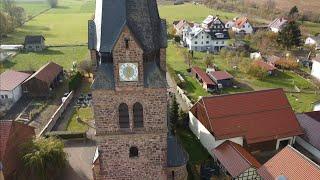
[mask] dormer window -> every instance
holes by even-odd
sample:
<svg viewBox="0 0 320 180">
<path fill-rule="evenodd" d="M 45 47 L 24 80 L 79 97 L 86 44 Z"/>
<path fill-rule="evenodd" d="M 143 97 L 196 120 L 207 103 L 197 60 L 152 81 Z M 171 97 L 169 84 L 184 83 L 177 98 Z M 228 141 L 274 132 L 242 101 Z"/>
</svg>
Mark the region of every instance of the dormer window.
<svg viewBox="0 0 320 180">
<path fill-rule="evenodd" d="M 125 46 L 127 50 L 129 47 L 129 38 L 125 38 L 124 40 L 125 42 Z"/>
</svg>

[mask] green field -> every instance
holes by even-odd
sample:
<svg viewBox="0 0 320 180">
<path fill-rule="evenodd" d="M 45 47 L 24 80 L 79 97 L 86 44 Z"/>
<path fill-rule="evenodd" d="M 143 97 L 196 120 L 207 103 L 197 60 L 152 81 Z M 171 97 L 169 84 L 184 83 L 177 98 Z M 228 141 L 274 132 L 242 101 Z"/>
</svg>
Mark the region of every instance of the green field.
<svg viewBox="0 0 320 180">
<path fill-rule="evenodd" d="M 40 15 L 28 22 L 23 26 L 21 28 L 17 28 L 13 33 L 9 34 L 9 37 L 3 40 L 3 44 L 22 44 L 24 40 L 25 35 L 29 35 L 40 34 L 44 35 L 47 45 L 77 45 L 81 44 L 83 45 L 87 43 L 87 22 L 92 16 L 94 12 L 94 0 L 60 0 L 58 8 L 49 10 L 45 13 Z"/>
<path fill-rule="evenodd" d="M 68 124 L 67 129 L 67 131 L 78 132 L 83 132 L 88 130 L 88 126 L 85 124 L 79 123 L 77 120 L 78 115 L 80 117 L 82 121 L 87 122 L 93 120 L 93 115 L 91 107 L 86 107 L 88 108 L 80 108 L 78 111 L 74 112 L 74 113 L 71 119 Z"/>
<path fill-rule="evenodd" d="M 17 0 L 15 2 L 15 4 L 16 6 L 24 8 L 24 9 L 26 13 L 27 17 L 36 15 L 45 10 L 49 9 L 50 7 L 47 1 L 47 0 L 28 1 Z M 3 7 L 2 1 L 1 0 L 0 3 L 0 11 Z"/>
<path fill-rule="evenodd" d="M 21 53 L 16 56 L 12 60 L 4 62 L 4 68 L 6 69 L 10 69 L 26 71 L 31 70 L 36 70 L 49 61 L 52 61 L 62 66 L 67 70 L 69 70 L 72 66 L 73 61 L 79 62 L 83 60 L 88 58 L 88 53 L 87 46 L 81 46 L 79 47 L 51 47 L 46 50 L 42 52 L 36 53 L 32 52 L 28 53 Z"/>
<path fill-rule="evenodd" d="M 278 72 L 278 76 L 272 76 L 268 77 L 263 80 L 260 80 L 250 76 L 240 71 L 236 71 L 231 68 L 227 64 L 226 60 L 219 55 L 215 55 L 214 58 L 213 63 L 217 65 L 221 70 L 226 70 L 234 76 L 241 88 L 237 89 L 232 88 L 224 89 L 222 93 L 226 94 L 242 92 L 247 91 L 267 89 L 274 88 L 282 88 L 287 91 L 291 92 L 295 91 L 295 85 L 304 92 L 302 93 L 287 93 L 288 98 L 293 108 L 296 112 L 300 112 L 311 111 L 313 107 L 313 103 L 320 100 L 320 94 L 315 94 L 316 88 L 312 83 L 308 81 L 296 74 L 290 71 Z M 169 67 L 173 68 L 176 74 L 181 74 L 184 78 L 186 80 L 186 84 L 184 88 L 187 92 L 189 97 L 196 102 L 199 96 L 205 96 L 210 95 L 202 87 L 187 71 L 188 66 L 183 57 L 181 53 L 181 48 L 177 47 L 170 42 L 167 53 L 167 63 Z M 205 65 L 203 59 L 206 53 L 196 52 L 194 55 L 193 66 L 198 66 L 204 70 L 205 70 Z"/>
</svg>

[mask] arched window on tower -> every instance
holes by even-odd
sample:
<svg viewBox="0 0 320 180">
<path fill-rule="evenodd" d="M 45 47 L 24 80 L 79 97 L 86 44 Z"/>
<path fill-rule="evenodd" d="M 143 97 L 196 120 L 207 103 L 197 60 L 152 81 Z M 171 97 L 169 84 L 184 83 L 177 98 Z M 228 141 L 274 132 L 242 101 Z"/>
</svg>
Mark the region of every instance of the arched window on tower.
<svg viewBox="0 0 320 180">
<path fill-rule="evenodd" d="M 138 157 L 139 156 L 139 152 L 137 147 L 133 146 L 134 147 L 130 147 L 129 152 L 129 156 L 130 158 L 134 157 Z"/>
<path fill-rule="evenodd" d="M 138 102 L 134 104 L 133 108 L 134 126 L 135 128 L 139 128 L 143 127 L 143 106 L 139 103 Z"/>
<path fill-rule="evenodd" d="M 129 115 L 128 108 L 127 104 L 123 103 L 121 105 L 120 103 L 119 110 L 119 122 L 120 128 L 128 128 L 130 127 L 129 120 Z"/>
</svg>

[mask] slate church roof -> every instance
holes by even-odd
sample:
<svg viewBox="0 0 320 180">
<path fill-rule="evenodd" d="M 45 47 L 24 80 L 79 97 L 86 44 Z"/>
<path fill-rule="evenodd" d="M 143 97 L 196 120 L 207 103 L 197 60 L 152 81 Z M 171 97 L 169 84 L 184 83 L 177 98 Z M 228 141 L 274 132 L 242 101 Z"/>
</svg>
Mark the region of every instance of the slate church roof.
<svg viewBox="0 0 320 180">
<path fill-rule="evenodd" d="M 96 0 L 96 6 L 95 21 L 89 21 L 89 49 L 95 49 L 101 52 L 106 53 L 111 52 L 124 26 L 127 25 L 141 44 L 144 51 L 147 52 L 152 52 L 161 48 L 165 48 L 167 44 L 166 25 L 165 21 L 160 19 L 156 0 L 116 0 L 118 1 L 110 0 Z M 94 22 L 95 28 L 93 25 Z"/>
</svg>

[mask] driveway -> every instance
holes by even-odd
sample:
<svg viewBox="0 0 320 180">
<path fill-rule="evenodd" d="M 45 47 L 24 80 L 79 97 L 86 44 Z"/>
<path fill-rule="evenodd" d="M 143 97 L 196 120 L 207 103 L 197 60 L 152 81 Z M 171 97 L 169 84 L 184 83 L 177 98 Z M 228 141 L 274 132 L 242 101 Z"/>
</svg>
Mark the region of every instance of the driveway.
<svg viewBox="0 0 320 180">
<path fill-rule="evenodd" d="M 92 162 L 94 155 L 96 147 L 96 145 L 94 141 L 89 140 L 85 141 L 81 140 L 70 140 L 66 142 L 65 141 L 65 146 L 64 150 L 68 155 L 68 160 L 69 164 L 67 168 L 63 174 L 61 178 L 61 180 L 93 180 L 92 169 Z"/>
</svg>

